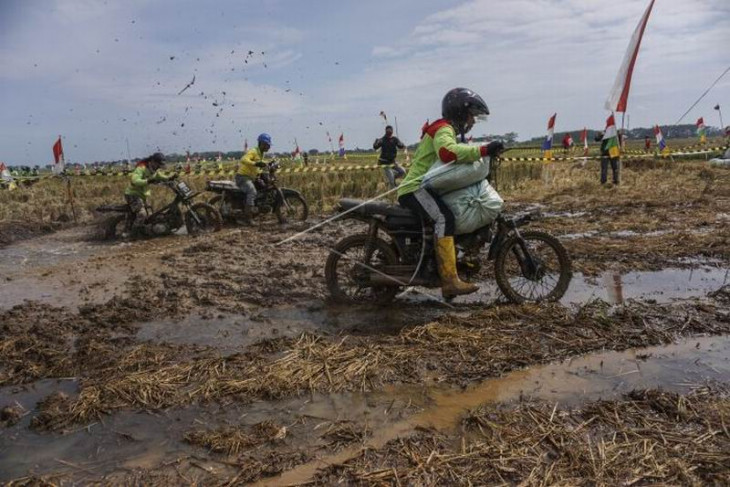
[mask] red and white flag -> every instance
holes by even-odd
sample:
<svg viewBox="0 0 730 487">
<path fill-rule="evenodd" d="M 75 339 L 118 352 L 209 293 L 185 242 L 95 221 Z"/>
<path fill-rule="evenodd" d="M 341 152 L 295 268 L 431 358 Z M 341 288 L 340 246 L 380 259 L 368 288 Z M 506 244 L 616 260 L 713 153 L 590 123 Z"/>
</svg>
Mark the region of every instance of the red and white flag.
<svg viewBox="0 0 730 487">
<path fill-rule="evenodd" d="M 63 150 L 61 138 L 60 134 L 57 140 L 52 147 L 54 158 L 55 163 L 53 168 L 53 172 L 57 174 L 63 172 L 65 168 L 65 163 Z"/>
<path fill-rule="evenodd" d="M 342 132 L 339 138 L 339 156 L 344 158 L 345 154 L 344 135 Z"/>
<path fill-rule="evenodd" d="M 627 108 L 627 103 L 633 71 L 636 61 L 642 38 L 655 0 L 651 0 L 632 36 L 627 50 L 611 91 L 605 104 L 605 108 L 613 112 L 620 112 L 625 113 Z"/>
<path fill-rule="evenodd" d="M 61 136 L 59 136 L 57 141 L 54 143 L 53 148 L 52 147 L 55 163 L 55 164 L 59 164 L 63 159 L 63 149 L 62 145 Z"/>
<path fill-rule="evenodd" d="M 584 156 L 587 156 L 589 150 L 588 145 L 587 128 L 584 127 L 584 128 L 581 134 L 581 141 L 583 142 L 584 152 Z"/>
</svg>

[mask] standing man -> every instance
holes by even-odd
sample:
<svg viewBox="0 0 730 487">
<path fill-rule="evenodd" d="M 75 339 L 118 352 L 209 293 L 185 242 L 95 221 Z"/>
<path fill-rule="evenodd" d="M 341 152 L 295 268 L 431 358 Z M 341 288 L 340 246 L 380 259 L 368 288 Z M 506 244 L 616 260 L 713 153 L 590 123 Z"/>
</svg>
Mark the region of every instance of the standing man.
<svg viewBox="0 0 730 487">
<path fill-rule="evenodd" d="M 608 166 L 610 164 L 612 171 L 612 178 L 614 186 L 619 184 L 619 158 L 610 156 L 609 145 L 610 139 L 604 139 L 604 135 L 603 132 L 598 132 L 594 139 L 597 142 L 601 142 L 600 150 L 601 160 L 601 166 L 600 181 L 602 185 L 606 185 L 607 181 Z"/>
<path fill-rule="evenodd" d="M 645 145 L 644 150 L 645 153 L 650 153 L 651 149 L 651 140 L 649 136 L 645 136 L 644 145 Z"/>
<path fill-rule="evenodd" d="M 396 188 L 396 179 L 405 176 L 405 170 L 396 163 L 397 149 L 404 149 L 405 145 L 395 136 L 393 136 L 393 127 L 389 125 L 385 129 L 385 134 L 382 138 L 376 139 L 373 145 L 374 150 L 380 149 L 380 155 L 378 160 L 378 164 L 383 165 L 388 165 L 384 168 L 384 172 L 390 188 Z"/>
<path fill-rule="evenodd" d="M 272 140 L 270 134 L 262 133 L 257 137 L 258 145 L 247 151 L 241 159 L 238 171 L 235 177 L 235 182 L 245 195 L 245 204 L 243 212 L 243 220 L 246 225 L 252 225 L 251 218 L 254 212 L 255 199 L 258 194 L 253 181 L 260 173 L 262 169 L 266 167 L 266 163 L 263 160 L 263 156 L 271 147 Z"/>
</svg>

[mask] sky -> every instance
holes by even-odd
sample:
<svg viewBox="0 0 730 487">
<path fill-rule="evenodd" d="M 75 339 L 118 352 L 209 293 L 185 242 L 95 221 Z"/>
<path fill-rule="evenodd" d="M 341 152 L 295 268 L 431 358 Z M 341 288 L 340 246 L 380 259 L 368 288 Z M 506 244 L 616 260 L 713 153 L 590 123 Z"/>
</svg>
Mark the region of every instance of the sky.
<svg viewBox="0 0 730 487">
<path fill-rule="evenodd" d="M 492 111 L 488 121 L 476 125 L 473 135 L 518 132 L 520 141 L 545 134 L 548 117 L 557 111 L 556 130 L 602 129 L 608 114 L 604 106 L 630 38 L 649 0 L 404 0 L 396 1 L 312 0 L 218 0 L 214 2 L 170 0 L 0 0 L 0 160 L 13 165 L 50 163 L 54 139 L 62 135 L 67 163 L 142 157 L 157 150 L 169 153 L 242 150 L 246 138 L 250 146 L 261 131 L 273 135 L 273 151 L 292 151 L 296 140 L 302 149 L 329 149 L 328 131 L 336 148 L 339 134 L 344 133 L 346 148 L 368 147 L 383 133 L 382 109 L 406 144 L 417 143 L 423 121 L 439 119 L 441 98 L 452 87 L 463 86 L 480 93 Z M 635 68 L 628 107 L 630 127 L 674 123 L 730 63 L 730 0 L 656 0 Z M 730 73 L 682 121 L 691 124 L 701 115 L 708 125 L 720 126 L 715 104 L 721 104 L 726 125 L 730 123 Z"/>
</svg>

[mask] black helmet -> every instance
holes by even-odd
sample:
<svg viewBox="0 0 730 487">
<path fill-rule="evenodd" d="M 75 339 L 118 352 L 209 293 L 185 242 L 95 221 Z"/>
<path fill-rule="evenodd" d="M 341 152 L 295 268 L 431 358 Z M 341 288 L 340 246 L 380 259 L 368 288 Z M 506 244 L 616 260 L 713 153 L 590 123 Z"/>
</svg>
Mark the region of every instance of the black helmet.
<svg viewBox="0 0 730 487">
<path fill-rule="evenodd" d="M 148 156 L 147 161 L 154 164 L 159 167 L 164 166 L 165 164 L 165 155 L 160 152 L 156 152 L 149 157 Z"/>
<path fill-rule="evenodd" d="M 468 130 L 466 123 L 470 113 L 475 119 L 484 118 L 490 113 L 486 104 L 480 96 L 471 90 L 464 88 L 454 88 L 445 95 L 442 101 L 442 116 L 454 124 L 461 135 L 465 134 Z"/>
</svg>

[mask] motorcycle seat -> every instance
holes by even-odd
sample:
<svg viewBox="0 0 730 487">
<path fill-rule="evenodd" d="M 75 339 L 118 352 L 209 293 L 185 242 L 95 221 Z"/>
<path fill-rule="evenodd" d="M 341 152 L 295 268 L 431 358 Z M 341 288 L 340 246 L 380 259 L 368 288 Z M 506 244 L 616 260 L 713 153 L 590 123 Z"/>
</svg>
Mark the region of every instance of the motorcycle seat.
<svg viewBox="0 0 730 487">
<path fill-rule="evenodd" d="M 241 192 L 240 188 L 236 185 L 234 181 L 226 180 L 222 180 L 218 181 L 207 181 L 207 189 L 212 190 L 222 190 L 234 192 Z"/>
<path fill-rule="evenodd" d="M 119 205 L 102 205 L 96 208 L 96 211 L 101 213 L 110 212 L 126 212 L 129 208 L 127 204 L 121 204 Z"/>
<path fill-rule="evenodd" d="M 339 200 L 339 206 L 340 210 L 345 211 L 358 207 L 354 212 L 364 216 L 375 215 L 381 215 L 393 217 L 410 218 L 415 219 L 418 217 L 411 210 L 401 207 L 402 206 L 381 202 L 370 202 L 363 204 L 365 201 L 347 198 Z"/>
</svg>

